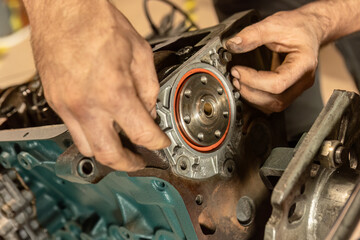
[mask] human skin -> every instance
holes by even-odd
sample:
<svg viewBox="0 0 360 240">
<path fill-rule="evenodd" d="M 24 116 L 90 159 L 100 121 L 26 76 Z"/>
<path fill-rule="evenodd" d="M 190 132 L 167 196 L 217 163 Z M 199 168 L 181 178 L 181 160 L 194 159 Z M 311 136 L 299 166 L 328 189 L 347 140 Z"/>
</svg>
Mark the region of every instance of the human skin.
<svg viewBox="0 0 360 240">
<path fill-rule="evenodd" d="M 164 148 L 170 144 L 169 140 L 152 119 L 156 116 L 155 104 L 159 90 L 159 86 L 153 62 L 153 54 L 150 46 L 135 30 L 124 16 L 110 3 L 104 0 L 82 0 L 60 1 L 43 0 L 39 1 L 29 0 L 23 0 L 29 16 L 31 30 L 32 46 L 36 65 L 42 81 L 46 98 L 51 107 L 58 113 L 68 128 L 76 145 L 81 153 L 86 156 L 95 156 L 98 161 L 117 170 L 128 171 L 137 171 L 145 166 L 143 159 L 129 150 L 123 147 L 117 132 L 114 127 L 115 121 L 134 144 L 141 145 L 152 150 Z"/>
<path fill-rule="evenodd" d="M 242 66 L 234 66 L 231 71 L 234 86 L 239 90 L 242 97 L 252 105 L 266 113 L 278 112 L 282 111 L 292 103 L 302 92 L 311 87 L 314 82 L 314 77 L 318 62 L 318 54 L 320 46 L 343 36 L 360 30 L 360 0 L 324 0 L 314 2 L 294 10 L 290 11 L 279 12 L 257 23 L 245 28 L 235 36 L 226 42 L 227 49 L 235 53 L 243 53 L 248 52 L 262 45 L 264 45 L 274 52 L 286 54 L 284 61 L 276 68 L 271 71 L 257 71 L 254 69 Z"/>
<path fill-rule="evenodd" d="M 126 171 L 135 171 L 144 167 L 144 162 L 140 157 L 123 147 L 113 125 L 115 121 L 124 131 L 133 143 L 152 149 L 164 148 L 171 143 L 156 125 L 150 115 L 155 116 L 155 105 L 159 87 L 153 63 L 152 52 L 148 44 L 133 28 L 126 18 L 106 0 L 38 1 L 24 0 L 30 21 L 33 51 L 37 68 L 42 80 L 46 98 L 51 106 L 64 121 L 81 153 L 86 156 L 95 156 L 98 161 L 115 169 Z M 313 83 L 313 77 L 317 64 L 319 46 L 323 43 L 353 32 L 359 29 L 359 0 L 318 1 L 293 11 L 278 13 L 256 24 L 246 28 L 234 38 L 229 40 L 226 45 L 229 50 L 238 53 L 246 52 L 264 44 L 275 52 L 287 53 L 285 61 L 272 72 L 256 71 L 252 69 L 239 66 L 233 67 L 234 84 L 239 90 L 245 100 L 267 113 L 282 110 Z"/>
</svg>

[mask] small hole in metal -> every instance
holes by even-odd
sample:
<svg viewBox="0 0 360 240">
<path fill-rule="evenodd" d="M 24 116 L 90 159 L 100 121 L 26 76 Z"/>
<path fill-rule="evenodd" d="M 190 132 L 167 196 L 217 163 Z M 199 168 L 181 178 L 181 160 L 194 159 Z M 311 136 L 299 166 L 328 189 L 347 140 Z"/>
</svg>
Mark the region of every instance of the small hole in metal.
<svg viewBox="0 0 360 240">
<path fill-rule="evenodd" d="M 206 116 L 211 116 L 213 112 L 213 108 L 211 104 L 207 102 L 204 104 L 204 112 Z"/>
</svg>

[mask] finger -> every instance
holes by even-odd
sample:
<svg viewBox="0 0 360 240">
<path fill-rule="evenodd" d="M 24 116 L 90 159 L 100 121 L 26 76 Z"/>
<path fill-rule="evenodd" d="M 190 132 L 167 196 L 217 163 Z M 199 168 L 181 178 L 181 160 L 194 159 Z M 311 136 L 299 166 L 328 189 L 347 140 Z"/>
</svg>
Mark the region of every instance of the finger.
<svg viewBox="0 0 360 240">
<path fill-rule="evenodd" d="M 116 121 L 125 132 L 129 139 L 135 144 L 143 146 L 151 150 L 160 149 L 164 148 L 170 145 L 170 141 L 166 135 L 161 131 L 144 107 L 136 95 L 129 95 L 127 96 L 122 96 L 122 102 L 121 100 L 122 107 L 117 109 L 119 110 L 114 113 L 114 117 Z"/>
<path fill-rule="evenodd" d="M 275 33 L 271 34 L 268 33 L 269 24 L 264 20 L 247 27 L 242 30 L 232 38 L 228 40 L 225 44 L 227 49 L 235 53 L 242 53 L 247 52 L 253 50 L 262 45 L 273 42 L 275 39 Z"/>
<path fill-rule="evenodd" d="M 241 84 L 240 91 L 241 97 L 257 108 L 266 113 L 280 112 L 287 108 L 300 94 L 311 86 L 314 79 L 308 78 L 299 81 L 282 94 L 273 94 L 269 93 L 256 89 L 254 89 L 244 84 Z"/>
<path fill-rule="evenodd" d="M 91 147 L 84 133 L 82 128 L 78 122 L 71 116 L 70 118 L 68 117 L 62 117 L 62 119 L 67 127 L 75 144 L 80 152 L 82 153 L 82 155 L 90 157 L 94 155 L 92 151 Z"/>
<path fill-rule="evenodd" d="M 63 101 L 55 101 L 56 103 L 55 105 L 54 102 L 49 99 L 48 103 L 51 107 L 61 118 L 64 123 L 68 129 L 75 144 L 80 152 L 85 156 L 93 156 L 93 153 L 81 126 L 74 116 L 73 115 L 65 105 L 66 104 L 60 103 Z"/>
<path fill-rule="evenodd" d="M 256 89 L 274 94 L 280 94 L 284 92 L 293 85 L 306 74 L 310 71 L 314 71 L 316 67 L 316 59 L 314 60 L 309 57 L 305 54 L 296 52 L 297 53 L 291 53 L 287 55 L 283 63 L 279 66 L 273 71 L 257 71 L 251 68 L 240 66 L 236 66 L 232 68 L 231 72 L 233 76 L 239 80 L 241 84 L 244 84 L 254 89 Z"/>
<path fill-rule="evenodd" d="M 152 51 L 150 47 L 145 47 L 145 51 L 138 52 L 132 68 L 132 72 L 134 80 L 134 85 L 141 101 L 144 105 L 147 111 L 150 112 L 154 110 L 159 90 L 159 84 L 155 69 Z M 154 111 L 152 114 L 154 115 Z M 138 67 L 141 66 L 141 68 Z"/>
<path fill-rule="evenodd" d="M 115 130 L 113 126 L 113 121 L 110 116 L 106 112 L 100 113 L 98 112 L 93 114 L 89 113 L 90 114 L 86 120 L 81 120 L 84 122 L 81 122 L 85 134 L 89 142 L 95 157 L 97 161 L 114 169 L 122 171 L 134 171 L 139 170 L 145 167 L 144 161 L 141 158 L 141 157 L 123 148 L 119 136 Z"/>
</svg>

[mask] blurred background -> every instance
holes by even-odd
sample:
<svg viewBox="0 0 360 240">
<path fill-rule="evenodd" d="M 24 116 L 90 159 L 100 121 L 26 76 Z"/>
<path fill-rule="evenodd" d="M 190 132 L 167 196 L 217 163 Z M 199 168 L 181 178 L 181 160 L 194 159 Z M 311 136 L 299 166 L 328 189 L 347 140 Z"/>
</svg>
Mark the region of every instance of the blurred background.
<svg viewBox="0 0 360 240">
<path fill-rule="evenodd" d="M 29 80 L 36 72 L 30 45 L 28 22 L 26 16 L 21 0 L 0 0 L 0 89 Z M 333 44 L 329 44 L 321 49 L 319 65 L 321 77 L 321 83 L 320 81 L 323 102 L 326 102 L 334 89 L 343 89 L 357 92 L 354 82 L 347 70 L 345 66 L 344 61 Z M 212 0 L 170 0 L 175 4 L 189 14 L 194 22 L 201 28 L 212 26 L 218 23 L 212 3 Z M 126 16 L 141 35 L 147 37 L 151 35 L 152 31 L 144 11 L 144 7 L 143 0 L 134 0 L 130 1 L 120 0 L 113 0 L 114 5 Z M 153 20 L 156 24 L 160 23 L 161 19 L 171 11 L 171 7 L 159 1 L 152 1 L 149 5 L 149 12 Z"/>
</svg>

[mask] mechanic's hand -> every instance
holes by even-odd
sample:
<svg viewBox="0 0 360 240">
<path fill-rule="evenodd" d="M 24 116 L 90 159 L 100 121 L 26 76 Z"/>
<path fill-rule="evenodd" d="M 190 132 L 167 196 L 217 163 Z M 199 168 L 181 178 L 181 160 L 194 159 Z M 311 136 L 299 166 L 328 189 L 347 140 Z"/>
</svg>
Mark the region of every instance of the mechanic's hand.
<svg viewBox="0 0 360 240">
<path fill-rule="evenodd" d="M 271 50 L 278 53 L 287 53 L 286 57 L 282 64 L 272 71 L 257 71 L 248 67 L 238 66 L 233 67 L 231 71 L 234 86 L 239 90 L 243 98 L 256 107 L 266 113 L 277 112 L 281 111 L 291 104 L 293 100 L 312 85 L 314 81 L 314 76 L 318 61 L 318 53 L 321 40 L 322 30 L 315 17 L 307 14 L 298 9 L 293 11 L 279 12 L 267 18 L 262 21 L 245 28 L 234 37 L 226 42 L 226 48 L 235 53 L 242 53 L 250 51 L 262 45 L 266 45 Z"/>
<path fill-rule="evenodd" d="M 46 5 L 47 9 L 34 15 L 30 14 L 30 22 L 32 29 L 32 43 L 37 67 L 42 80 L 46 97 L 50 105 L 60 116 L 67 126 L 80 152 L 86 156 L 95 156 L 98 161 L 115 169 L 126 171 L 135 171 L 144 167 L 144 161 L 137 155 L 123 147 L 117 132 L 114 128 L 114 121 L 120 126 L 134 144 L 141 145 L 153 150 L 163 148 L 170 144 L 169 140 L 156 124 L 151 116 L 156 117 L 155 105 L 159 89 L 159 85 L 154 68 L 152 51 L 149 45 L 134 29 L 124 16 L 107 1 L 74 0 L 69 2 L 59 1 L 51 1 L 50 5 L 59 5 L 52 8 Z M 29 5 L 27 10 L 32 12 Z"/>
</svg>

